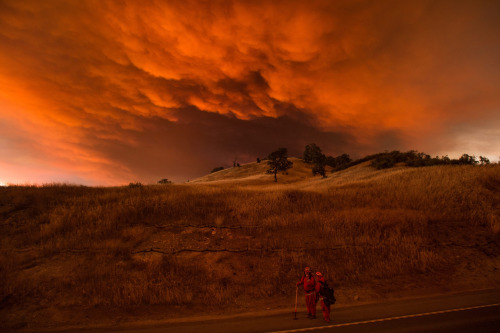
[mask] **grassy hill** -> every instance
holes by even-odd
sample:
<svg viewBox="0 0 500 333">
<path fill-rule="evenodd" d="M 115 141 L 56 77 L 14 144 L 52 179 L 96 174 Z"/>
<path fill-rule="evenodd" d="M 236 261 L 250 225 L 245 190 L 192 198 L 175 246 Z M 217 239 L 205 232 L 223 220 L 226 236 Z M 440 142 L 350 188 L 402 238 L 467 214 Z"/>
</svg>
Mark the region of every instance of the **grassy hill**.
<svg viewBox="0 0 500 333">
<path fill-rule="evenodd" d="M 305 163 L 302 159 L 294 158 L 289 158 L 293 163 L 293 167 L 284 173 L 282 172 L 278 174 L 278 184 L 273 184 L 273 175 L 265 173 L 269 168 L 267 161 L 244 164 L 239 167 L 233 167 L 215 172 L 190 181 L 190 183 L 197 184 L 210 184 L 212 185 L 230 183 L 234 185 L 245 186 L 251 185 L 268 186 L 277 186 L 286 184 L 288 188 L 318 190 L 333 186 L 337 186 L 348 183 L 368 181 L 377 178 L 407 170 L 408 168 L 400 166 L 389 169 L 380 170 L 370 167 L 370 161 L 365 162 L 344 170 L 331 173 L 331 167 L 326 166 L 327 178 L 312 174 L 312 165 Z"/>
<path fill-rule="evenodd" d="M 107 188 L 60 186 L 0 188 L 0 312 L 6 328 L 39 327 L 50 325 L 85 325 L 97 322 L 111 324 L 121 320 L 158 319 L 186 315 L 188 307 L 199 314 L 223 311 L 248 311 L 264 304 L 268 307 L 291 307 L 295 299 L 295 286 L 305 265 L 321 271 L 336 288 L 339 305 L 391 297 L 500 286 L 500 166 L 439 166 L 420 168 L 399 167 L 377 171 L 365 163 L 334 173 L 328 173 L 328 178 L 313 177 L 309 166 L 294 158 L 294 167 L 274 183 L 273 176 L 265 173 L 266 162 L 248 164 L 207 175 L 186 184 Z"/>
<path fill-rule="evenodd" d="M 269 168 L 266 159 L 260 163 L 252 163 L 244 164 L 239 167 L 230 168 L 218 171 L 190 181 L 192 183 L 205 183 L 209 182 L 214 183 L 230 182 L 240 184 L 267 184 L 271 181 L 272 183 L 274 175 L 265 173 Z M 284 174 L 282 173 L 278 174 L 279 183 L 289 184 L 308 179 L 312 177 L 311 166 L 303 162 L 303 160 L 296 158 L 289 158 L 289 160 L 293 162 L 293 167 Z"/>
</svg>

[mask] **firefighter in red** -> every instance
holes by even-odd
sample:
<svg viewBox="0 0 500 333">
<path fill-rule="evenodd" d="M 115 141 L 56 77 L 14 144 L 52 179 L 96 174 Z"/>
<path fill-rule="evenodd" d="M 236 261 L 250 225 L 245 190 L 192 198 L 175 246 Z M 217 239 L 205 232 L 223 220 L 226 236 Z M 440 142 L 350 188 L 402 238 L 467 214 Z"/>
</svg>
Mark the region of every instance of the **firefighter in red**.
<svg viewBox="0 0 500 333">
<path fill-rule="evenodd" d="M 325 305 L 325 303 L 323 289 L 323 285 L 325 284 L 325 280 L 321 272 L 317 272 L 316 274 L 317 278 L 316 287 L 315 285 L 315 290 L 318 295 L 319 299 L 321 302 L 322 311 L 323 315 L 325 321 L 330 322 L 330 305 L 327 301 Z"/>
<path fill-rule="evenodd" d="M 316 282 L 314 276 L 311 271 L 309 267 L 305 267 L 304 274 L 301 279 L 297 284 L 297 286 L 302 285 L 304 286 L 306 304 L 308 312 L 308 318 L 312 319 L 316 318 L 316 294 L 315 290 Z"/>
</svg>

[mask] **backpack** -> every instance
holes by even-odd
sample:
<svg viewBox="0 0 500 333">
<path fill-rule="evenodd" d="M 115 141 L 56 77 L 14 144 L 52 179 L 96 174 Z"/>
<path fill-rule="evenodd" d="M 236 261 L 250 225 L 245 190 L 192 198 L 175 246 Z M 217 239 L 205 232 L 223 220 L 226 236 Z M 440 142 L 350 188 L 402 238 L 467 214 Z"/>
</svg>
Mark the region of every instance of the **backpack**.
<svg viewBox="0 0 500 333">
<path fill-rule="evenodd" d="M 335 296 L 334 295 L 334 289 L 328 286 L 329 285 L 325 282 L 326 283 L 321 282 L 322 286 L 322 290 L 321 295 L 323 296 L 323 300 L 326 306 L 328 306 L 332 304 L 335 304 L 336 300 Z"/>
</svg>

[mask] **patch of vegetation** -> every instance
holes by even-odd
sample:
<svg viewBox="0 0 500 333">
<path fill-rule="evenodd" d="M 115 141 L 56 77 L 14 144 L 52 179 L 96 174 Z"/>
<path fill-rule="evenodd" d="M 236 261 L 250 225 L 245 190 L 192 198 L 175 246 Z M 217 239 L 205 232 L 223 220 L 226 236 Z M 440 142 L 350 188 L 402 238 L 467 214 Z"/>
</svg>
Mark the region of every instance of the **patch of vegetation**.
<svg viewBox="0 0 500 333">
<path fill-rule="evenodd" d="M 407 152 L 395 151 L 375 154 L 371 166 L 377 169 L 385 169 L 390 168 L 399 163 L 403 163 L 408 166 L 413 167 L 419 167 L 441 165 L 475 165 L 479 163 L 475 156 L 471 156 L 467 154 L 463 154 L 459 159 L 451 159 L 447 156 L 432 158 L 430 155 L 412 150 Z M 489 160 L 481 156 L 481 164 L 489 164 Z"/>
<path fill-rule="evenodd" d="M 216 167 L 209 172 L 211 173 L 217 172 L 225 169 L 224 168 L 224 167 L 220 166 L 221 167 Z"/>
<path fill-rule="evenodd" d="M 399 163 L 403 163 L 407 166 L 414 167 L 432 166 L 441 165 L 475 165 L 479 164 L 484 165 L 490 164 L 490 162 L 487 158 L 480 156 L 480 160 L 478 161 L 475 156 L 464 154 L 458 159 L 451 159 L 447 156 L 437 157 L 432 158 L 430 155 L 412 150 L 413 151 L 404 152 L 396 151 L 379 153 L 365 156 L 365 157 L 347 162 L 336 166 L 332 170 L 332 172 L 341 171 L 368 161 L 372 161 L 371 166 L 377 169 L 385 169 L 393 167 Z"/>
<path fill-rule="evenodd" d="M 352 161 L 351 157 L 347 154 L 343 154 L 336 157 L 328 156 L 326 162 L 327 165 L 333 168 L 341 167 L 347 165 Z"/>
<path fill-rule="evenodd" d="M 339 168 L 350 163 L 352 160 L 348 154 L 343 154 L 337 157 L 329 156 L 324 155 L 320 147 L 313 143 L 312 144 L 306 145 L 303 157 L 304 162 L 311 164 L 313 164 L 312 171 L 313 175 L 320 174 L 324 179 L 326 176 L 326 172 L 325 168 L 327 165 L 333 168 Z"/>
</svg>

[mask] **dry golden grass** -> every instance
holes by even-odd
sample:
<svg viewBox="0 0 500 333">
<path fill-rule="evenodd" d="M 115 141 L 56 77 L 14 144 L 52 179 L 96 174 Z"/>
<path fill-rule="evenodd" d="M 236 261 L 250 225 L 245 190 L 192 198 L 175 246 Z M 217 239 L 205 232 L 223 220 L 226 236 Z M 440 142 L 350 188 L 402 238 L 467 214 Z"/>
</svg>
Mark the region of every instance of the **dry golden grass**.
<svg viewBox="0 0 500 333">
<path fill-rule="evenodd" d="M 269 167 L 266 160 L 265 160 L 260 163 L 252 163 L 244 164 L 239 167 L 235 167 L 226 169 L 206 175 L 202 177 L 189 181 L 192 183 L 205 183 L 209 182 L 213 184 L 226 183 L 237 183 L 241 185 L 249 184 L 258 185 L 268 184 L 273 181 L 273 174 L 265 174 Z M 294 163 L 291 169 L 287 170 L 285 174 L 281 173 L 278 174 L 278 180 L 280 184 L 286 184 L 295 183 L 298 181 L 310 179 L 312 175 L 311 170 L 311 166 L 303 162 L 303 160 L 296 158 L 290 158 L 288 159 Z"/>
<path fill-rule="evenodd" d="M 4 314 L 32 302 L 41 302 L 45 307 L 54 305 L 82 307 L 103 306 L 123 307 L 159 304 L 166 306 L 204 305 L 207 309 L 247 303 L 251 300 L 293 294 L 295 283 L 305 265 L 321 271 L 340 288 L 367 288 L 382 281 L 395 288 L 401 288 L 405 281 L 416 276 L 454 276 L 467 260 L 499 260 L 500 166 L 441 166 L 422 168 L 398 168 L 377 171 L 364 164 L 322 178 L 312 176 L 307 165 L 297 159 L 288 175 L 279 176 L 279 184 L 273 183 L 272 175 L 265 175 L 265 161 L 215 173 L 199 179 L 193 184 L 148 186 L 137 188 L 95 188 L 68 186 L 22 187 L 0 188 L 0 220 L 2 231 L 0 238 L 0 290 L 1 310 Z"/>
</svg>

